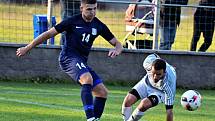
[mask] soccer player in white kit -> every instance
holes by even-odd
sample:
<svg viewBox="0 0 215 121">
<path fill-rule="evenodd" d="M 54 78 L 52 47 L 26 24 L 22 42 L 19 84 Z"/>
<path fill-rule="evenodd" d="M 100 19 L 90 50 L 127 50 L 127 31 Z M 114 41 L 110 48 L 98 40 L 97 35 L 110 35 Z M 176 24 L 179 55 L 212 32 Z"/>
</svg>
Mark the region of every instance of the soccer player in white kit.
<svg viewBox="0 0 215 121">
<path fill-rule="evenodd" d="M 124 101 L 122 105 L 122 110 L 123 120 L 126 121 L 137 121 L 143 116 L 145 111 L 161 103 L 164 103 L 166 108 L 166 112 L 167 116 L 166 117 L 166 121 L 173 121 L 173 107 L 176 90 L 176 73 L 174 67 L 168 64 L 165 60 L 160 58 L 157 54 L 151 54 L 146 57 L 146 58 L 143 63 L 143 66 L 147 73 L 132 89 L 127 95 L 124 99 Z M 132 105 L 136 103 L 139 100 L 141 100 L 139 104 L 136 108 L 132 114 Z"/>
</svg>

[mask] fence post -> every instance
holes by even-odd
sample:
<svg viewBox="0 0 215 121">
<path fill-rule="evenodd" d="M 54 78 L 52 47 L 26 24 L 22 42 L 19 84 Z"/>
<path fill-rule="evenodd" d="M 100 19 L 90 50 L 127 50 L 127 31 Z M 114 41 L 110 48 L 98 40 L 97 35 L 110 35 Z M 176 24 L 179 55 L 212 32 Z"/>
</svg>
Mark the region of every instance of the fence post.
<svg viewBox="0 0 215 121">
<path fill-rule="evenodd" d="M 158 42 L 159 28 L 160 14 L 160 0 L 155 0 L 155 11 L 154 22 L 153 37 L 153 50 L 158 50 Z"/>
<path fill-rule="evenodd" d="M 47 14 L 48 26 L 48 30 L 53 26 L 52 23 L 52 16 L 53 8 L 54 0 L 48 0 Z M 52 38 L 49 39 L 47 44 L 54 44 L 54 39 L 50 39 Z"/>
</svg>

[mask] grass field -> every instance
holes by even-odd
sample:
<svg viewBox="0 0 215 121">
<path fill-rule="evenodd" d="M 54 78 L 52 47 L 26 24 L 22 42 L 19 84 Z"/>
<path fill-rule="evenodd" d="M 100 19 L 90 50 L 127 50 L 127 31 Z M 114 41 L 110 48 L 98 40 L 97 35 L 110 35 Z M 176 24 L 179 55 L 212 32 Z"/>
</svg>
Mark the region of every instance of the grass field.
<svg viewBox="0 0 215 121">
<path fill-rule="evenodd" d="M 81 105 L 79 86 L 72 84 L 41 84 L 29 83 L 7 82 L 0 82 L 0 121 L 85 121 L 85 116 L 82 110 L 82 103 Z M 215 104 L 215 90 L 198 90 L 201 94 L 203 98 L 202 105 L 199 110 L 193 112 L 189 112 L 183 109 L 180 104 L 180 96 L 185 90 L 177 90 L 176 100 L 174 108 L 174 121 L 214 121 L 215 113 L 214 114 Z M 101 120 L 104 121 L 122 121 L 121 116 L 121 104 L 123 99 L 130 87 L 111 86 L 107 86 L 110 92 L 109 96 L 103 116 Z M 165 111 L 164 105 L 160 105 L 156 107 L 149 110 L 141 121 L 165 121 Z"/>
</svg>

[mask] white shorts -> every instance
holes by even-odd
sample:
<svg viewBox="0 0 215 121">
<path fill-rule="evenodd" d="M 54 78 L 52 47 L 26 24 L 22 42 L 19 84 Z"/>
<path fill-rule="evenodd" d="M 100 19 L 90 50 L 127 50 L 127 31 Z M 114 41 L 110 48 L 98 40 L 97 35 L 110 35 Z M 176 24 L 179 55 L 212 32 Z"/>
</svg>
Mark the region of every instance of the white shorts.
<svg viewBox="0 0 215 121">
<path fill-rule="evenodd" d="M 162 93 L 162 91 L 151 86 L 147 85 L 145 79 L 146 81 L 146 75 L 143 79 L 142 77 L 142 80 L 137 83 L 133 88 L 134 89 L 137 91 L 141 99 L 147 98 L 148 97 L 152 95 L 153 95 L 157 96 L 159 101 L 158 103 L 164 103 L 164 99 L 165 95 L 163 91 Z"/>
</svg>

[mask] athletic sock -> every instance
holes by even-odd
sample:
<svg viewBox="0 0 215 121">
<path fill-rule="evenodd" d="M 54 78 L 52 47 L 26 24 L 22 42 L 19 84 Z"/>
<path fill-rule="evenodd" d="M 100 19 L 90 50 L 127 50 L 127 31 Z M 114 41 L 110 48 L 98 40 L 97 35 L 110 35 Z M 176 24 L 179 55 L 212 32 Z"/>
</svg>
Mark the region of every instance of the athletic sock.
<svg viewBox="0 0 215 121">
<path fill-rule="evenodd" d="M 88 119 L 86 120 L 88 121 L 95 121 L 95 118 L 93 117 Z"/>
<path fill-rule="evenodd" d="M 140 109 L 136 108 L 128 120 L 129 121 L 137 121 L 141 119 L 141 118 L 144 114 L 145 113 L 138 110 Z"/>
<path fill-rule="evenodd" d="M 96 97 L 94 101 L 94 114 L 95 118 L 100 118 L 104 110 L 106 99 L 107 98 L 97 97 Z"/>
<path fill-rule="evenodd" d="M 123 120 L 126 121 L 128 120 L 131 115 L 132 111 L 132 107 L 122 107 L 122 112 Z"/>
<path fill-rule="evenodd" d="M 91 84 L 86 84 L 82 85 L 81 93 L 81 97 L 83 105 L 87 119 L 89 119 L 93 117 L 94 117 L 94 110 L 93 99 L 92 92 L 92 88 Z"/>
</svg>

